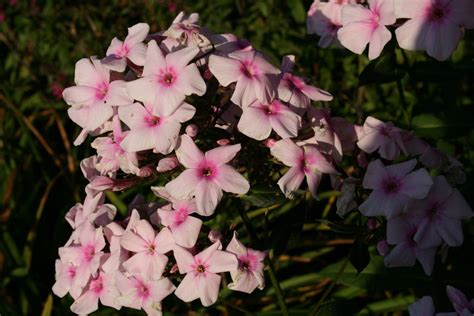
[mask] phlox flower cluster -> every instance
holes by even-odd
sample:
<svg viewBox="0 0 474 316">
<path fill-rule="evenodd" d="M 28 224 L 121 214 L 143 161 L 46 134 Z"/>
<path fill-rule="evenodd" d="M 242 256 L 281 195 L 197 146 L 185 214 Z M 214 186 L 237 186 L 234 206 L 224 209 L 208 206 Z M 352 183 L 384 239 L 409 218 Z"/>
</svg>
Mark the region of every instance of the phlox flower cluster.
<svg viewBox="0 0 474 316">
<path fill-rule="evenodd" d="M 411 266 L 420 261 L 426 273 L 430 274 L 437 251 L 441 246 L 458 247 L 463 241 L 461 221 L 473 216 L 472 211 L 454 185 L 462 182 L 462 167 L 459 162 L 435 149 L 411 133 L 371 117 L 361 126 L 332 115 L 328 108 L 314 107 L 312 101 L 332 101 L 331 94 L 313 85 L 293 72 L 295 56 L 285 56 L 278 68 L 249 43 L 231 34 L 216 34 L 198 24 L 198 15 L 180 13 L 167 30 L 150 34 L 148 25 L 143 23 L 132 26 L 124 40 L 113 39 L 103 58 L 83 58 L 75 64 L 75 85 L 62 91 L 70 119 L 82 128 L 74 143 L 78 146 L 89 138 L 96 154 L 81 161 L 81 169 L 87 181 L 85 201 L 73 207 L 65 216 L 74 231 L 64 246 L 59 249 L 53 292 L 61 297 L 69 293 L 74 300 L 70 310 L 78 314 L 88 314 L 98 309 L 98 303 L 118 309 L 125 307 L 144 310 L 148 315 L 161 315 L 163 299 L 173 294 L 186 303 L 199 299 L 203 306 L 215 304 L 225 271 L 233 281 L 227 284 L 230 289 L 247 293 L 264 287 L 263 269 L 266 252 L 249 248 L 242 243 L 235 232 L 220 233 L 207 226 L 206 221 L 217 212 L 228 211 L 219 207 L 223 199 L 230 201 L 248 193 L 257 181 L 255 165 L 268 169 L 285 198 L 293 198 L 306 192 L 317 200 L 320 183 L 327 180 L 340 194 L 337 203 L 338 213 L 341 217 L 357 208 L 364 217 L 384 223 L 387 237 L 379 242 L 387 266 Z M 150 203 L 138 196 L 129 204 L 126 218 L 117 219 L 115 206 L 105 203 L 105 192 L 145 187 L 145 182 L 157 198 Z M 350 174 L 342 167 L 347 156 L 357 159 L 357 173 Z"/>
<path fill-rule="evenodd" d="M 452 304 L 452 305 L 455 310 L 454 312 L 435 313 L 435 308 L 433 300 L 431 296 L 425 296 L 411 304 L 409 307 L 409 316 L 469 316 L 474 314 L 474 299 L 468 300 L 465 294 L 456 288 L 448 285 L 446 288 L 447 295 Z"/>
<path fill-rule="evenodd" d="M 474 25 L 474 3 L 469 0 L 370 0 L 366 1 L 354 0 L 330 0 L 326 2 L 319 0 L 315 0 L 307 13 L 307 33 L 312 34 L 317 34 L 320 38 L 318 45 L 324 49 L 332 44 L 344 47 L 357 54 L 361 54 L 368 45 L 368 56 L 370 60 L 379 57 L 384 47 L 392 38 L 391 29 L 395 29 L 395 34 L 399 47 L 408 50 L 426 51 L 428 55 L 438 60 L 446 60 L 453 53 L 462 37 L 465 29 L 472 29 Z"/>
</svg>

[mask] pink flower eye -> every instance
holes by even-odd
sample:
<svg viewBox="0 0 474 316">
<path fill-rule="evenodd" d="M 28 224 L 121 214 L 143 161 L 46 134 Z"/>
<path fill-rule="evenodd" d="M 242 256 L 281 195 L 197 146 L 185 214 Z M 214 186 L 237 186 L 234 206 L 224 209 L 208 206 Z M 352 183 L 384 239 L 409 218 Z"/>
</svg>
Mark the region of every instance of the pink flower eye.
<svg viewBox="0 0 474 316">
<path fill-rule="evenodd" d="M 398 180 L 394 179 L 390 179 L 384 183 L 384 190 L 386 194 L 391 194 L 398 193 L 400 189 L 400 184 Z"/>
</svg>

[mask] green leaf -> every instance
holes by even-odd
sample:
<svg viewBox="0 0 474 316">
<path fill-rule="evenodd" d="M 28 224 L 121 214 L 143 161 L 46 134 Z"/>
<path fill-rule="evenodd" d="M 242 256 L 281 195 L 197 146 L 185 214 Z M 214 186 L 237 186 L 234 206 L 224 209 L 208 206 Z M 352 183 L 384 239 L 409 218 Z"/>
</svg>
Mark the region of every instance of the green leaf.
<svg viewBox="0 0 474 316">
<path fill-rule="evenodd" d="M 444 136 L 447 127 L 445 123 L 439 118 L 432 114 L 423 114 L 413 117 L 412 121 L 412 125 L 414 130 L 418 136 L 423 137 L 431 137 L 435 138 Z"/>
<path fill-rule="evenodd" d="M 370 261 L 370 255 L 368 247 L 368 245 L 363 238 L 358 238 L 354 243 L 351 249 L 350 254 L 350 261 L 352 265 L 358 272 L 359 273 L 365 269 L 369 263 Z"/>
<path fill-rule="evenodd" d="M 335 300 L 332 300 L 325 303 L 321 306 L 315 316 L 324 316 L 345 315 L 354 315 L 358 313 L 365 305 L 365 303 L 359 299 L 349 300 L 344 300 L 339 299 Z"/>
<path fill-rule="evenodd" d="M 370 62 L 364 69 L 361 74 L 359 78 L 359 86 L 361 86 L 373 83 L 377 83 L 377 84 L 393 82 L 398 80 L 402 78 L 406 73 L 396 62 L 396 61 L 391 54 L 385 54 L 380 57 Z"/>
</svg>

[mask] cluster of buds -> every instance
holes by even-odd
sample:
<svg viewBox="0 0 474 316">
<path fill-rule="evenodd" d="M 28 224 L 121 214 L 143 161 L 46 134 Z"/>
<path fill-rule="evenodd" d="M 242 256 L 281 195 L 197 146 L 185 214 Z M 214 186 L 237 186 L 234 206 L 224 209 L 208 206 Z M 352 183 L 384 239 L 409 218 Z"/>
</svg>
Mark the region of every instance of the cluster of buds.
<svg viewBox="0 0 474 316">
<path fill-rule="evenodd" d="M 463 29 L 474 29 L 474 3 L 470 0 L 455 0 L 451 1 L 433 0 L 331 0 L 327 2 L 315 0 L 308 11 L 307 28 L 308 33 L 320 35 L 319 46 L 325 48 L 333 44 L 344 47 L 357 54 L 361 54 L 368 44 L 368 56 L 371 60 L 377 58 L 381 53 L 384 47 L 392 38 L 389 27 L 396 27 L 395 32 L 398 45 L 402 48 L 408 50 L 426 51 L 428 55 L 440 61 L 448 59 L 456 48 L 458 43 L 463 36 Z"/>
<path fill-rule="evenodd" d="M 386 256 L 387 266 L 414 265 L 417 257 L 429 274 L 438 245 L 458 246 L 462 241 L 461 220 L 472 216 L 472 211 L 453 185 L 460 177 L 451 177 L 453 169 L 462 170 L 458 162 L 434 149 L 411 133 L 369 117 L 363 126 L 354 125 L 342 117 L 332 117 L 328 108 L 314 108 L 311 101 L 332 101 L 332 95 L 292 73 L 295 61 L 294 56 L 285 56 L 280 68 L 273 65 L 247 42 L 231 34 L 216 34 L 198 25 L 198 15 L 180 13 L 167 30 L 150 35 L 148 24 L 141 23 L 130 27 L 124 41 L 114 38 L 104 58 L 83 58 L 76 63 L 75 86 L 64 89 L 63 98 L 69 106 L 68 116 L 83 129 L 74 142 L 78 146 L 89 136 L 95 137 L 91 145 L 98 153 L 82 161 L 81 168 L 88 182 L 84 204 L 75 205 L 65 217 L 74 229 L 70 238 L 59 250 L 54 293 L 61 297 L 69 293 L 75 300 L 70 310 L 78 314 L 89 314 L 98 308 L 98 302 L 118 309 L 122 306 L 144 310 L 151 315 L 161 314 L 161 301 L 172 293 L 187 303 L 199 298 L 204 307 L 216 303 L 223 272 L 231 272 L 230 289 L 250 293 L 264 286 L 263 272 L 265 252 L 248 248 L 238 240 L 235 232 L 223 251 L 222 237 L 212 229 L 207 239 L 202 238 L 206 219 L 215 213 L 226 191 L 228 197 L 247 194 L 253 184 L 259 181 L 254 173 L 269 174 L 269 180 L 281 171 L 286 173 L 276 182 L 287 199 L 301 194 L 300 188 L 307 189 L 315 199 L 325 173 L 335 189 L 342 191 L 337 204 L 339 215 L 358 209 L 367 217 L 387 218 L 387 243 L 395 246 Z M 115 220 L 116 207 L 105 203 L 105 191 L 120 191 L 141 185 L 153 179 L 159 184 L 150 188 L 160 201 L 148 203 L 138 197 L 129 206 L 129 214 L 124 220 Z M 358 157 L 357 173 L 351 177 L 341 166 L 345 156 Z M 424 168 L 436 169 L 440 174 L 434 178 Z M 406 161 L 391 165 L 385 164 L 396 159 Z"/>
</svg>

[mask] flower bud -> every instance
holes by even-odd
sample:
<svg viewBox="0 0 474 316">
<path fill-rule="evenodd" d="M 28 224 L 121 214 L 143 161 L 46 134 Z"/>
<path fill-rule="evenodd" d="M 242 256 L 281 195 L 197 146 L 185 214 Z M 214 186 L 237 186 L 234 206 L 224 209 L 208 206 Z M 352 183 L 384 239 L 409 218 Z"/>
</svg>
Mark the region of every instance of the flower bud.
<svg viewBox="0 0 474 316">
<path fill-rule="evenodd" d="M 218 240 L 219 242 L 222 237 L 222 235 L 220 231 L 216 230 L 211 230 L 208 235 L 209 240 L 213 243 L 217 242 Z"/>
<path fill-rule="evenodd" d="M 386 240 L 384 239 L 378 242 L 376 247 L 378 252 L 381 256 L 385 256 L 389 251 L 389 246 Z"/>
<path fill-rule="evenodd" d="M 368 229 L 372 230 L 376 229 L 377 225 L 377 221 L 373 218 L 369 218 L 367 222 L 367 225 Z"/>
<path fill-rule="evenodd" d="M 168 157 L 164 158 L 159 161 L 157 166 L 156 169 L 160 173 L 169 171 L 175 169 L 178 165 L 179 164 L 178 159 L 174 156 L 170 157 Z"/>
<path fill-rule="evenodd" d="M 198 127 L 194 124 L 190 124 L 186 127 L 185 132 L 186 134 L 192 138 L 195 138 L 198 132 Z"/>
<path fill-rule="evenodd" d="M 268 148 L 272 148 L 273 146 L 276 142 L 276 140 L 271 138 L 269 138 L 263 141 L 264 145 Z"/>
<path fill-rule="evenodd" d="M 230 140 L 225 138 L 217 140 L 217 144 L 221 146 L 224 146 L 229 144 L 230 142 Z"/>
</svg>

